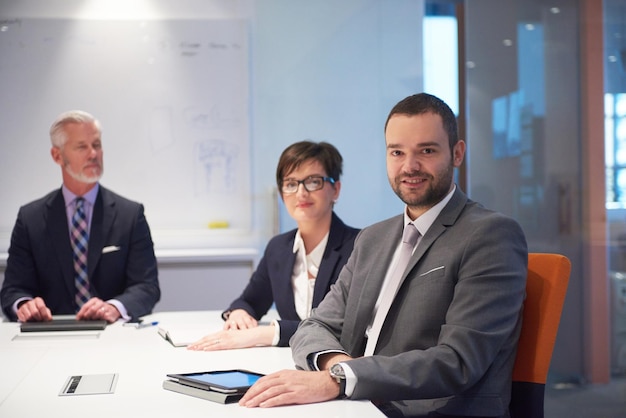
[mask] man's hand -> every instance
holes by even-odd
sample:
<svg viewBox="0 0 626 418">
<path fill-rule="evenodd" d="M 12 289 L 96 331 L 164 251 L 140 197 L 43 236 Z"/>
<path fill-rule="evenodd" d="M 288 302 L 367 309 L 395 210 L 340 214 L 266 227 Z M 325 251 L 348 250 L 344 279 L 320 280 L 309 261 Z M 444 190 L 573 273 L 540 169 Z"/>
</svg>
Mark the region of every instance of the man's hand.
<svg viewBox="0 0 626 418">
<path fill-rule="evenodd" d="M 109 324 L 114 322 L 122 316 L 114 305 L 107 303 L 98 298 L 94 297 L 89 300 L 84 304 L 76 315 L 77 320 L 106 320 Z"/>
<path fill-rule="evenodd" d="M 336 399 L 339 395 L 339 385 L 330 375 L 328 371 L 283 370 L 263 377 L 254 384 L 239 401 L 239 405 L 247 407 L 271 407 L 283 405 L 316 403 Z"/>
<path fill-rule="evenodd" d="M 17 311 L 17 315 L 18 321 L 22 322 L 37 321 L 48 321 L 52 320 L 52 315 L 50 310 L 45 303 L 41 297 L 37 297 L 22 303 L 21 303 Z"/>
</svg>

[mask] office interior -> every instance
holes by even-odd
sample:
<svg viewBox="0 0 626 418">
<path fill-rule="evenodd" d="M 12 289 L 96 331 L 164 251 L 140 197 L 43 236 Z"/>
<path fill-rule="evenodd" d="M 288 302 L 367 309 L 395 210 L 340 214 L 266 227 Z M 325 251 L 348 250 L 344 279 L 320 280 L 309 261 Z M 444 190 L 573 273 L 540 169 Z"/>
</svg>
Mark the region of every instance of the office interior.
<svg viewBox="0 0 626 418">
<path fill-rule="evenodd" d="M 395 0 L 391 1 L 363 0 L 301 2 L 286 0 L 145 0 L 0 0 L 0 27 L 9 27 L 22 20 L 111 21 L 138 22 L 244 20 L 248 46 L 247 133 L 249 141 L 248 206 L 229 222 L 238 227 L 229 232 L 218 231 L 173 233 L 170 225 L 151 224 L 157 249 L 250 248 L 260 254 L 268 237 L 293 227 L 276 194 L 274 172 L 279 153 L 290 143 L 305 139 L 333 142 L 344 156 L 343 190 L 335 211 L 349 224 L 360 228 L 399 213 L 403 207 L 388 185 L 385 168 L 383 125 L 389 109 L 402 97 L 425 90 L 446 99 L 458 114 L 461 133 L 468 143 L 468 156 L 458 175 L 458 184 L 475 200 L 518 219 L 526 232 L 530 252 L 560 252 L 572 260 L 571 278 L 551 366 L 551 374 L 564 381 L 603 384 L 626 372 L 626 275 L 626 212 L 626 6 L 622 0 Z M 70 104 L 60 95 L 57 109 L 43 109 L 36 103 L 0 98 L 0 114 L 28 113 L 29 126 L 19 126 L 24 137 L 42 136 L 35 180 L 25 176 L 2 183 L 2 193 L 14 206 L 1 209 L 0 252 L 6 251 L 18 206 L 60 185 L 59 174 L 47 158 L 47 129 L 52 119 Z M 130 185 L 121 166 L 108 166 L 103 182 L 112 189 L 140 201 L 149 200 L 140 183 Z M 0 139 L 6 150 L 16 145 L 16 153 L 0 153 L 0 166 L 9 166 L 9 160 L 27 160 L 37 147 L 19 150 L 20 130 Z M 86 95 L 75 103 L 98 116 L 123 108 L 123 102 L 108 105 Z M 105 148 L 116 141 L 133 142 L 111 123 L 105 132 Z M 168 204 L 145 205 L 148 221 L 158 220 Z M 455 51 L 433 50 L 432 43 L 451 34 Z M 47 63 L 51 75 L 37 86 L 43 95 L 56 76 L 54 59 Z M 439 17 L 449 26 L 429 32 L 425 29 Z M 450 80 L 433 84 L 433 73 L 447 76 Z M 117 116 L 139 122 L 140 115 L 127 113 Z M 0 78 L 9 66 L 0 62 Z M 105 164 L 116 157 L 107 150 Z M 3 43 L 0 31 L 0 48 L 16 47 Z M 103 74 L 90 74 L 95 83 Z"/>
</svg>

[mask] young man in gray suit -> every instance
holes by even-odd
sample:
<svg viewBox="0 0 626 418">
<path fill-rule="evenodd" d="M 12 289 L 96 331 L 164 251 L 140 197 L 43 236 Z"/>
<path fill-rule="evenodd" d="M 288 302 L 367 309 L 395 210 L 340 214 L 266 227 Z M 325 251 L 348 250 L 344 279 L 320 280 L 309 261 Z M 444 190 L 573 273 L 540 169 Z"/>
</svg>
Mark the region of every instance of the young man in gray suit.
<svg viewBox="0 0 626 418">
<path fill-rule="evenodd" d="M 50 128 L 51 156 L 61 169 L 63 181 L 62 187 L 35 201 L 20 208 L 12 235 L 4 282 L 0 293 L 3 311 L 9 319 L 23 321 L 50 321 L 53 314 L 76 314 L 76 319 L 115 321 L 120 318 L 127 319 L 136 318 L 150 313 L 160 297 L 157 268 L 152 239 L 142 205 L 124 198 L 101 186 L 99 180 L 103 172 L 103 153 L 100 123 L 91 115 L 82 111 L 70 111 L 60 115 Z"/>
<path fill-rule="evenodd" d="M 392 109 L 385 125 L 387 171 L 391 186 L 406 206 L 404 213 L 364 229 L 356 239 L 353 252 L 336 283 L 309 319 L 303 322 L 290 341 L 298 370 L 283 370 L 260 379 L 239 402 L 247 408 L 318 402 L 343 397 L 372 400 L 389 417 L 508 417 L 512 372 L 521 323 L 521 312 L 525 291 L 528 252 L 525 237 L 518 223 L 469 199 L 454 183 L 453 172 L 463 161 L 467 144 L 457 137 L 456 119 L 449 107 L 437 97 L 422 93 L 405 98 Z M 393 284 L 393 272 L 401 253 L 403 229 L 419 230 L 418 244 L 409 244 L 406 267 L 400 266 L 399 283 Z M 384 308 L 386 299 L 392 300 L 391 307 Z"/>
</svg>

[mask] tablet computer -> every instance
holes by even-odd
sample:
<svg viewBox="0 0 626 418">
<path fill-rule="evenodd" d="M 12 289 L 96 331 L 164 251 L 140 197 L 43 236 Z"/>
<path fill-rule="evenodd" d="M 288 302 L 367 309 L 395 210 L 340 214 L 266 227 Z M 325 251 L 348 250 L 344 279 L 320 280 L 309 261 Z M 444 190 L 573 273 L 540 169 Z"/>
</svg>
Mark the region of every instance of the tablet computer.
<svg viewBox="0 0 626 418">
<path fill-rule="evenodd" d="M 107 325 L 107 320 L 87 320 L 65 319 L 54 319 L 50 321 L 28 322 L 24 322 L 20 324 L 20 330 L 23 332 L 37 332 L 60 331 L 85 331 L 104 330 Z"/>
<path fill-rule="evenodd" d="M 245 393 L 249 387 L 253 385 L 256 381 L 264 375 L 259 373 L 253 372 L 246 370 L 236 369 L 232 370 L 212 371 L 181 374 L 169 374 L 166 376 L 182 384 L 203 389 L 228 394 L 241 393 Z"/>
</svg>

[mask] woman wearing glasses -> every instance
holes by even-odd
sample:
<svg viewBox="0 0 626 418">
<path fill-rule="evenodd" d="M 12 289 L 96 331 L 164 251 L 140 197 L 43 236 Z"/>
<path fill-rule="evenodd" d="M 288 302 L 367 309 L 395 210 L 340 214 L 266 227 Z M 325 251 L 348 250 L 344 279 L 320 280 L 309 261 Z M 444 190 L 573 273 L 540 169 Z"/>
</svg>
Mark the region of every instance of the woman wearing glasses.
<svg viewBox="0 0 626 418">
<path fill-rule="evenodd" d="M 267 245 L 262 259 L 243 292 L 222 315 L 225 321 L 224 330 L 206 336 L 187 347 L 192 350 L 203 350 L 207 351 L 258 346 L 287 346 L 300 321 L 308 317 L 312 309 L 320 303 L 337 277 L 352 251 L 354 240 L 359 230 L 345 225 L 333 211 L 333 207 L 340 194 L 343 159 L 337 149 L 330 143 L 303 141 L 292 144 L 284 150 L 280 157 L 276 173 L 277 186 L 288 213 L 297 222 L 297 229 L 273 237 Z M 269 310 L 274 303 L 280 319 L 268 325 L 259 325 L 257 321 Z"/>
</svg>

